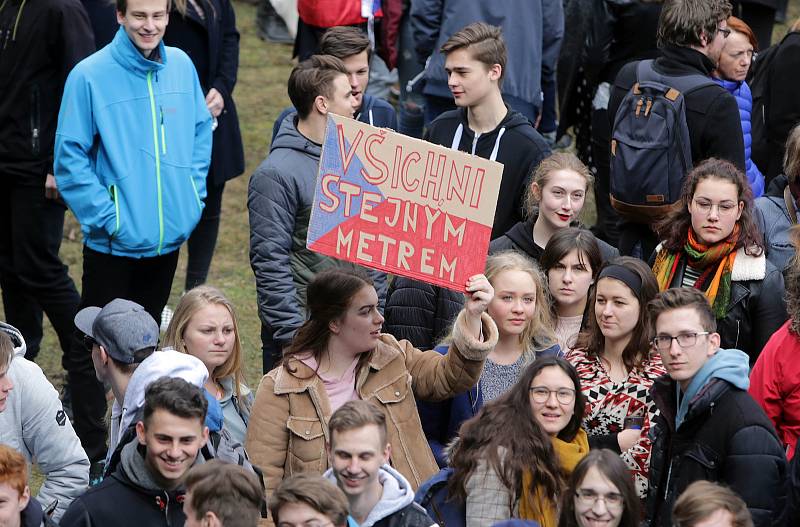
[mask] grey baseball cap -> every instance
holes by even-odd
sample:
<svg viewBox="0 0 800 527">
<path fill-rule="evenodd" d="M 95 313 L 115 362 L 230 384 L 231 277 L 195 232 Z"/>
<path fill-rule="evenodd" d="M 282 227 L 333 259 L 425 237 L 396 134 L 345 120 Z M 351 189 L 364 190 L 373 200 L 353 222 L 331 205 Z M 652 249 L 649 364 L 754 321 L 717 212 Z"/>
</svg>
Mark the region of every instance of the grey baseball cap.
<svg viewBox="0 0 800 527">
<path fill-rule="evenodd" d="M 146 357 L 137 352 L 147 349 L 152 350 L 157 346 L 159 337 L 159 326 L 150 314 L 140 305 L 129 300 L 117 298 L 105 305 L 102 309 L 98 307 L 86 307 L 78 312 L 74 320 L 76 327 L 85 334 L 90 336 L 103 346 L 108 354 L 117 361 L 126 364 L 141 362 Z"/>
</svg>

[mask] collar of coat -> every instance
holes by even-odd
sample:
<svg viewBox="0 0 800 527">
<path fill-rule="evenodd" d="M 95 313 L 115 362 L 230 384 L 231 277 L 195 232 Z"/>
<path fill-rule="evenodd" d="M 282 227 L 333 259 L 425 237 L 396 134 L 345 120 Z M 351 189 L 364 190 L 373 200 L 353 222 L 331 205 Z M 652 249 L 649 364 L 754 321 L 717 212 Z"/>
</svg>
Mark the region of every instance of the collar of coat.
<svg viewBox="0 0 800 527">
<path fill-rule="evenodd" d="M 739 281 L 762 280 L 766 277 L 766 259 L 765 252 L 762 250 L 761 254 L 757 256 L 747 254 L 744 247 L 740 247 L 737 251 L 732 270 L 731 271 L 731 281 Z M 660 252 L 663 248 L 663 242 L 656 247 L 656 253 Z M 757 250 L 754 246 L 753 251 Z"/>
<path fill-rule="evenodd" d="M 322 383 L 321 379 L 315 374 L 314 370 L 304 363 L 298 360 L 291 360 L 290 366 L 296 369 L 295 373 L 291 373 L 284 367 L 277 368 L 275 375 L 275 382 L 274 391 L 275 395 L 303 392 L 313 385 Z M 369 368 L 379 371 L 397 357 L 401 353 L 401 349 L 394 337 L 388 334 L 382 334 L 376 348 L 371 353 L 369 361 Z M 357 372 L 358 379 L 361 372 Z"/>
</svg>

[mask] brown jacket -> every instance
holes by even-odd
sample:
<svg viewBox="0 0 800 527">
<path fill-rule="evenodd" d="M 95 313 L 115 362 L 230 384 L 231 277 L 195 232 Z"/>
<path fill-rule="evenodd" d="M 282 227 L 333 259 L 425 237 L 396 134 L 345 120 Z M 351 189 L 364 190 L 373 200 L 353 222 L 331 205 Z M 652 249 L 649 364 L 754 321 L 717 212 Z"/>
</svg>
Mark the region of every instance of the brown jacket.
<svg viewBox="0 0 800 527">
<path fill-rule="evenodd" d="M 449 398 L 474 386 L 479 379 L 485 358 L 497 343 L 497 327 L 487 314 L 482 315 L 484 341 L 480 342 L 468 336 L 462 329 L 464 316 L 463 310 L 455 324 L 452 344 L 447 355 L 415 349 L 408 341 L 398 341 L 390 335 L 383 334 L 369 361 L 357 372 L 356 389 L 361 399 L 373 401 L 384 408 L 387 416 L 388 439 L 392 446 L 391 463 L 415 488 L 437 472 L 437 466 L 424 435 L 416 406 L 415 396 L 425 400 L 440 400 Z M 246 447 L 253 463 L 264 471 L 267 495 L 271 496 L 283 477 L 302 472 L 323 473 L 329 466 L 324 444 L 329 441 L 327 424 L 331 414 L 329 399 L 322 383 L 311 368 L 299 361 L 292 361 L 295 375 L 281 365 L 264 376 L 258 389 L 248 428 Z"/>
</svg>

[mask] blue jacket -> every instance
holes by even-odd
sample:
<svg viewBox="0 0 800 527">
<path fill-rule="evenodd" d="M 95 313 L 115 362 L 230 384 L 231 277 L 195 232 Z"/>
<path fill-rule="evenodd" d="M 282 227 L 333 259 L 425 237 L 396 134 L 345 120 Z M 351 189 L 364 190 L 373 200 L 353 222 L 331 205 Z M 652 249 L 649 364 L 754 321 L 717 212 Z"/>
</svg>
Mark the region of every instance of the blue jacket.
<svg viewBox="0 0 800 527">
<path fill-rule="evenodd" d="M 448 462 L 445 450 L 450 441 L 457 436 L 463 422 L 475 416 L 483 405 L 482 393 L 479 380 L 478 384 L 466 392 L 460 394 L 451 399 L 435 402 L 417 401 L 418 411 L 424 432 L 439 467 L 443 468 L 447 466 Z M 560 356 L 564 355 L 557 344 L 546 349 L 538 351 L 536 356 Z M 448 349 L 448 345 L 439 345 L 435 349 L 438 353 L 445 355 Z"/>
<path fill-rule="evenodd" d="M 556 65 L 564 32 L 564 15 L 562 2 L 558 0 L 511 0 L 493 1 L 457 0 L 414 0 L 411 4 L 410 14 L 418 60 L 423 62 L 430 56 L 430 62 L 426 65 L 424 94 L 452 99 L 444 66 L 444 57 L 438 50 L 449 37 L 472 22 L 481 21 L 501 27 L 508 51 L 508 59 L 502 83 L 502 93 L 521 99 L 541 109 L 542 83 L 555 82 Z"/>
<path fill-rule="evenodd" d="M 157 50 L 162 62 L 148 60 L 136 48 L 121 27 L 110 44 L 78 64 L 68 76 L 60 110 L 56 135 L 54 168 L 59 191 L 81 224 L 86 245 L 97 252 L 136 258 L 157 256 L 177 250 L 191 233 L 200 217 L 206 192 L 205 183 L 212 146 L 211 118 L 192 62 L 183 51 L 160 44 Z"/>
<path fill-rule="evenodd" d="M 396 112 L 393 106 L 383 99 L 365 94 L 362 99 L 362 106 L 360 112 L 353 117 L 359 121 L 376 127 L 387 128 L 394 130 L 398 130 L 398 124 Z M 270 147 L 277 136 L 283 122 L 287 116 L 296 114 L 296 109 L 292 106 L 284 109 L 275 121 L 273 125 Z"/>
<path fill-rule="evenodd" d="M 745 153 L 745 163 L 746 175 L 749 182 L 755 198 L 760 197 L 764 192 L 764 188 L 765 184 L 764 177 L 752 159 L 751 153 L 752 149 L 751 124 L 752 100 L 752 95 L 749 87 L 746 82 L 737 82 L 714 78 L 716 82 L 734 96 L 738 105 L 743 136 Z"/>
</svg>

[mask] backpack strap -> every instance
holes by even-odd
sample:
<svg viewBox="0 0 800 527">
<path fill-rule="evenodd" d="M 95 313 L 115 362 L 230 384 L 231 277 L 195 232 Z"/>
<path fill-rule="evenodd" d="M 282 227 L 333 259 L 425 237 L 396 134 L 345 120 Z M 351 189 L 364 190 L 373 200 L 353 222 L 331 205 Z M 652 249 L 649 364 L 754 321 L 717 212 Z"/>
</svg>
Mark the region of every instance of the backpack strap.
<svg viewBox="0 0 800 527">
<path fill-rule="evenodd" d="M 643 82 L 657 82 L 674 89 L 679 92 L 674 97 L 667 96 L 672 100 L 681 94 L 685 95 L 699 89 L 711 86 L 715 86 L 718 84 L 712 79 L 699 73 L 679 76 L 668 76 L 658 73 L 654 68 L 654 59 L 640 60 L 636 67 L 637 79 L 637 84 Z"/>
</svg>

